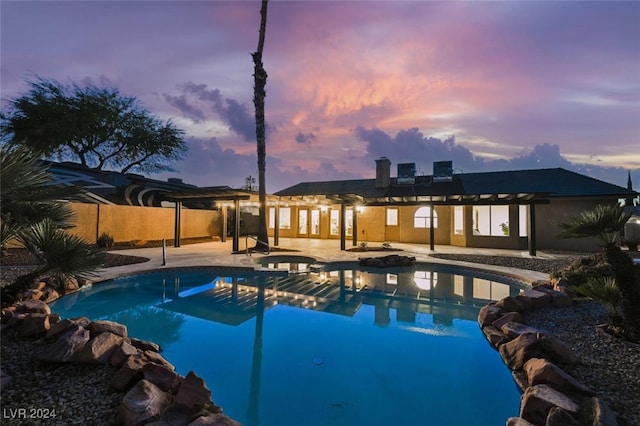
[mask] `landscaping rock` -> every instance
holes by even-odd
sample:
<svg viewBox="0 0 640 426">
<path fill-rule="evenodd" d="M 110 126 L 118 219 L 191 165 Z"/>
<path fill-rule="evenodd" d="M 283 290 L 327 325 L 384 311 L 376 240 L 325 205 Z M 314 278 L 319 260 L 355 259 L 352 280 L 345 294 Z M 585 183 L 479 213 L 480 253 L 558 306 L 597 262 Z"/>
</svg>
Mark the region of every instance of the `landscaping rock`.
<svg viewBox="0 0 640 426">
<path fill-rule="evenodd" d="M 43 351 L 36 355 L 36 360 L 46 362 L 67 362 L 72 360 L 77 352 L 82 349 L 89 340 L 90 332 L 79 325 L 75 325 L 54 342 L 45 347 Z"/>
<path fill-rule="evenodd" d="M 117 367 L 121 366 L 127 359 L 130 356 L 138 354 L 139 350 L 128 342 L 125 338 L 119 346 L 115 348 L 113 352 L 109 361 L 112 366 Z"/>
<path fill-rule="evenodd" d="M 572 366 L 578 364 L 578 358 L 571 348 L 563 342 L 551 335 L 540 333 L 538 336 L 538 340 L 542 352 L 546 355 L 545 358 L 548 358 L 556 363 L 568 365 Z"/>
<path fill-rule="evenodd" d="M 486 326 L 490 325 L 499 318 L 507 312 L 500 307 L 490 304 L 485 306 L 480 309 L 478 317 L 478 322 L 483 329 Z"/>
<path fill-rule="evenodd" d="M 492 324 L 492 326 L 500 330 L 502 326 L 509 322 L 521 323 L 522 325 L 522 320 L 521 315 L 517 312 L 508 312 L 494 321 Z"/>
<path fill-rule="evenodd" d="M 545 422 L 545 426 L 580 426 L 580 423 L 575 418 L 562 408 L 558 407 L 552 407 L 549 411 Z"/>
<path fill-rule="evenodd" d="M 529 298 L 532 304 L 532 309 L 537 309 L 551 304 L 551 296 L 547 293 L 534 289 L 526 289 L 520 291 L 520 294 L 524 296 Z"/>
<path fill-rule="evenodd" d="M 508 322 L 499 329 L 506 335 L 511 339 L 514 339 L 519 336 L 526 333 L 539 333 L 539 330 L 529 326 L 520 323 L 514 322 Z"/>
<path fill-rule="evenodd" d="M 548 415 L 551 408 L 556 407 L 561 408 L 572 416 L 576 416 L 579 410 L 579 406 L 570 398 L 566 395 L 546 385 L 536 385 L 528 388 L 522 396 L 520 416 L 531 423 L 538 424 L 545 424 Z"/>
<path fill-rule="evenodd" d="M 183 407 L 191 413 L 194 414 L 206 407 L 213 407 L 214 405 L 211 399 L 211 392 L 206 386 L 203 380 L 192 371 L 191 370 L 182 381 L 175 399 L 175 404 L 179 407 Z"/>
<path fill-rule="evenodd" d="M 147 350 L 155 352 L 161 352 L 161 349 L 159 345 L 153 342 L 142 340 L 135 338 L 130 338 L 130 343 L 135 347 L 141 350 L 142 351 L 147 351 Z"/>
<path fill-rule="evenodd" d="M 109 361 L 114 350 L 121 345 L 124 337 L 108 332 L 103 332 L 88 341 L 81 350 L 77 352 L 75 358 L 78 362 L 89 363 L 106 363 Z"/>
<path fill-rule="evenodd" d="M 44 302 L 40 300 L 24 300 L 16 306 L 16 314 L 23 313 L 40 313 L 48 315 L 52 313 L 49 305 Z"/>
<path fill-rule="evenodd" d="M 97 320 L 92 322 L 86 327 L 91 333 L 92 337 L 104 332 L 108 332 L 122 337 L 127 337 L 127 328 L 125 325 L 117 323 L 112 321 L 102 320 Z"/>
<path fill-rule="evenodd" d="M 222 413 L 214 413 L 199 417 L 187 426 L 241 426 L 241 423 L 237 422 L 226 415 Z"/>
<path fill-rule="evenodd" d="M 545 359 L 534 358 L 527 361 L 524 366 L 524 370 L 527 376 L 529 384 L 532 386 L 540 384 L 544 384 L 549 385 L 558 390 L 566 392 L 576 392 L 594 396 L 594 392 L 576 380 L 563 370 Z"/>
<path fill-rule="evenodd" d="M 527 310 L 525 306 L 521 300 L 511 296 L 508 296 L 496 302 L 496 306 L 502 308 L 506 311 L 513 312 L 523 312 Z"/>
<path fill-rule="evenodd" d="M 498 348 L 501 345 L 511 340 L 509 337 L 493 326 L 487 326 L 481 329 L 489 342 L 494 348 Z"/>
<path fill-rule="evenodd" d="M 127 358 L 127 359 L 120 368 L 113 376 L 110 383 L 110 386 L 117 391 L 125 391 L 132 386 L 143 377 L 142 369 L 147 360 L 141 355 L 134 355 Z"/>
<path fill-rule="evenodd" d="M 143 378 L 153 383 L 164 391 L 175 394 L 179 387 L 180 387 L 182 378 L 173 370 L 164 366 L 153 363 L 146 363 L 142 368 Z"/>
<path fill-rule="evenodd" d="M 519 417 L 512 417 L 507 420 L 506 425 L 507 426 L 537 426 Z"/>
<path fill-rule="evenodd" d="M 86 328 L 90 322 L 89 318 L 83 317 L 71 319 L 66 319 L 62 320 L 51 326 L 51 327 L 47 332 L 45 337 L 49 340 L 54 340 L 61 336 L 65 334 L 70 330 L 79 327 Z"/>
<path fill-rule="evenodd" d="M 135 426 L 144 424 L 159 418 L 171 403 L 171 396 L 152 383 L 146 380 L 140 380 L 125 396 L 120 405 L 118 416 L 118 423 L 127 426 Z"/>
<path fill-rule="evenodd" d="M 513 340 L 504 344 L 499 347 L 499 351 L 505 364 L 512 370 L 520 370 L 524 366 L 525 362 L 532 358 L 540 358 L 542 354 L 536 333 L 526 333 L 519 336 Z"/>
<path fill-rule="evenodd" d="M 34 313 L 26 316 L 20 329 L 19 335 L 22 337 L 38 337 L 44 335 L 50 328 L 49 315 L 38 313 L 39 314 Z"/>
</svg>

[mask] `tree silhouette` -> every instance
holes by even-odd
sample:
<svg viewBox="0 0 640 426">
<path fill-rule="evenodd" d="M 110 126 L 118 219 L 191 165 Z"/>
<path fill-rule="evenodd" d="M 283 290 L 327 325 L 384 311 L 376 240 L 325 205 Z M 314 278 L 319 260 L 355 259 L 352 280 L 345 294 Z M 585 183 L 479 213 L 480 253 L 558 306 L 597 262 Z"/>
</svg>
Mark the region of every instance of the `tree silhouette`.
<svg viewBox="0 0 640 426">
<path fill-rule="evenodd" d="M 261 17 L 258 46 L 256 52 L 252 53 L 254 65 L 254 97 L 256 128 L 257 150 L 258 176 L 259 208 L 258 240 L 253 250 L 265 250 L 269 250 L 268 235 L 266 217 L 266 190 L 265 175 L 266 143 L 265 120 L 265 100 L 266 94 L 265 89 L 267 78 L 267 74 L 264 69 L 262 60 L 266 29 L 267 12 L 268 0 L 262 0 L 262 4 L 260 13 Z"/>
<path fill-rule="evenodd" d="M 135 98 L 120 94 L 117 89 L 97 87 L 92 85 L 80 86 L 76 84 L 64 85 L 56 81 L 39 78 L 35 81 L 28 82 L 29 89 L 27 93 L 9 101 L 8 111 L 2 115 L 1 124 L 4 142 L 12 146 L 23 146 L 42 153 L 44 157 L 64 161 L 71 161 L 100 170 L 106 169 L 119 170 L 123 173 L 131 171 L 153 173 L 172 169 L 171 164 L 186 153 L 187 147 L 183 139 L 184 132 L 176 127 L 171 121 L 163 122 L 141 106 Z"/>
</svg>

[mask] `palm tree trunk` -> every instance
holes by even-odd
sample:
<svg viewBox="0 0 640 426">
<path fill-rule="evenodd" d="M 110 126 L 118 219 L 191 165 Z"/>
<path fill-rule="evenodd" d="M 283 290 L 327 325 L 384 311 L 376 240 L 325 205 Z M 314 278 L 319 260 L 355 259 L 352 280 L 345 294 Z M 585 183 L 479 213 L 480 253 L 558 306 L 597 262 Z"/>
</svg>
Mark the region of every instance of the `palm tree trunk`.
<svg viewBox="0 0 640 426">
<path fill-rule="evenodd" d="M 267 250 L 269 246 L 268 241 L 268 235 L 266 217 L 266 195 L 265 172 L 266 148 L 265 115 L 265 100 L 266 94 L 265 89 L 267 78 L 267 74 L 263 67 L 262 58 L 266 28 L 267 10 L 268 0 L 262 0 L 261 12 L 261 18 L 258 47 L 256 52 L 252 54 L 254 65 L 254 97 L 256 128 L 258 173 L 259 209 L 258 240 L 254 249 Z"/>
</svg>

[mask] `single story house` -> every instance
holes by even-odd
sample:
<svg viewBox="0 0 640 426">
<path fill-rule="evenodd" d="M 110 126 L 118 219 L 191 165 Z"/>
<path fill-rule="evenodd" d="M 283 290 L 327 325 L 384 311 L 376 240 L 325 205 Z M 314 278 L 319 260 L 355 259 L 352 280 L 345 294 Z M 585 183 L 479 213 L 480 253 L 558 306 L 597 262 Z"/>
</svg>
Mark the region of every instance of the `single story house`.
<svg viewBox="0 0 640 426">
<path fill-rule="evenodd" d="M 537 249 L 594 251 L 598 248 L 596 240 L 562 240 L 558 238 L 560 223 L 575 215 L 601 204 L 619 203 L 621 199 L 637 198 L 637 192 L 560 168 L 476 173 L 453 173 L 452 161 L 434 162 L 434 175 L 416 176 L 414 163 L 398 164 L 397 177 L 391 177 L 391 161 L 384 157 L 376 160 L 376 179 L 342 180 L 300 183 L 276 192 L 277 200 L 268 208 L 268 226 L 277 246 L 279 237 L 335 239 L 340 241 L 342 250 L 346 249 L 348 239 L 353 246 L 375 243 L 402 243 L 429 244 L 432 250 L 436 244 L 468 247 L 528 250 L 534 256 Z"/>
</svg>

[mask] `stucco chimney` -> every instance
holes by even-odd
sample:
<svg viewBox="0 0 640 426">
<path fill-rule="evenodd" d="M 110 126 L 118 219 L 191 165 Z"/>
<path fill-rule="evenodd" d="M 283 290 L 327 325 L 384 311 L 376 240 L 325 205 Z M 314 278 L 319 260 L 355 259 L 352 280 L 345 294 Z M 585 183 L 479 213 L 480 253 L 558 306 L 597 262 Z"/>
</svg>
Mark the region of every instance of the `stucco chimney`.
<svg viewBox="0 0 640 426">
<path fill-rule="evenodd" d="M 390 169 L 391 161 L 385 157 L 380 157 L 382 158 L 376 160 L 376 188 L 387 188 L 390 184 Z"/>
</svg>

